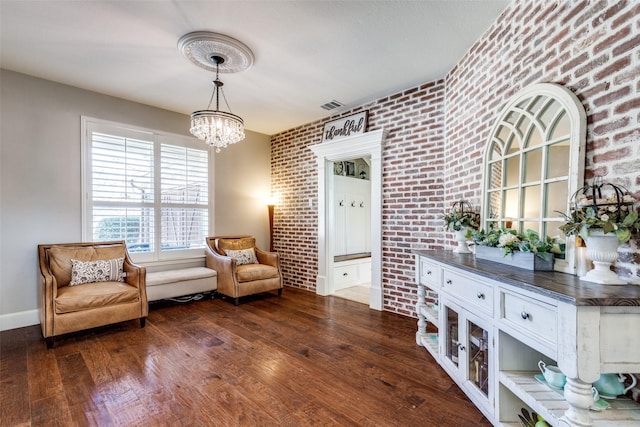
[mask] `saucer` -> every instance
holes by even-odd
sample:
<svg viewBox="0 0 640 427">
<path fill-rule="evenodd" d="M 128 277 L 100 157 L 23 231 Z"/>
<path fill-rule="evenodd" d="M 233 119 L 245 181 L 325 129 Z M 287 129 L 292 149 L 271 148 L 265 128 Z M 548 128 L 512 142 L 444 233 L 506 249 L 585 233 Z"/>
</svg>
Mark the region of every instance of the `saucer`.
<svg viewBox="0 0 640 427">
<path fill-rule="evenodd" d="M 604 399 L 611 400 L 615 400 L 619 397 L 617 396 L 612 396 L 600 394 L 600 397 Z"/>
<path fill-rule="evenodd" d="M 563 393 L 563 387 L 557 387 L 552 385 L 548 383 L 542 374 L 537 374 L 533 376 L 535 377 L 534 378 L 541 383 L 544 384 L 553 390 L 558 392 Z"/>
<path fill-rule="evenodd" d="M 611 406 L 609 403 L 601 398 L 600 398 L 592 404 L 589 409 L 595 411 L 603 411 L 610 408 Z"/>
<path fill-rule="evenodd" d="M 595 411 L 603 411 L 610 408 L 611 406 L 607 401 L 602 398 L 607 397 L 601 395 L 599 399 L 592 404 L 589 409 Z M 537 374 L 533 376 L 537 381 L 545 385 L 551 389 L 556 392 L 563 395 L 564 389 L 557 387 L 551 385 L 547 383 L 543 375 L 541 374 Z"/>
</svg>

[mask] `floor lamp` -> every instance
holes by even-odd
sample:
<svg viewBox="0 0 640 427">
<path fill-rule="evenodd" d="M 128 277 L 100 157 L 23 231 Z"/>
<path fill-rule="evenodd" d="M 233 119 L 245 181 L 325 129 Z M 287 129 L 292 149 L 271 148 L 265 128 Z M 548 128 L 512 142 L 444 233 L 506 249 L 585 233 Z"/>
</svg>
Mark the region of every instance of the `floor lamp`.
<svg viewBox="0 0 640 427">
<path fill-rule="evenodd" d="M 274 214 L 274 209 L 275 205 L 272 203 L 270 203 L 266 206 L 268 207 L 269 223 L 270 246 L 270 252 L 274 252 L 273 240 L 273 236 Z"/>
</svg>

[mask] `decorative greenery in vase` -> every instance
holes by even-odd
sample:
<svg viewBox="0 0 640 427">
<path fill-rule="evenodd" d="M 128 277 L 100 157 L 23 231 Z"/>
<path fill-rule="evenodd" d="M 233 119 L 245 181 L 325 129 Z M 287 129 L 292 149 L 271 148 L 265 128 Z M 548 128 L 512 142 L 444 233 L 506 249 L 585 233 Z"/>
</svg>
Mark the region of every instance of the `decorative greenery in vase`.
<svg viewBox="0 0 640 427">
<path fill-rule="evenodd" d="M 525 253 L 533 253 L 544 259 L 550 259 L 554 253 L 561 253 L 560 247 L 554 238 L 541 238 L 539 234 L 533 230 L 528 230 L 523 233 L 518 233 L 514 230 L 506 228 L 495 228 L 488 231 L 483 230 L 474 230 L 467 233 L 467 236 L 472 238 L 476 245 L 503 248 L 504 257 L 517 251 Z"/>
<path fill-rule="evenodd" d="M 469 229 L 477 230 L 479 227 L 480 214 L 475 211 L 468 202 L 460 201 L 453 204 L 451 210 L 444 214 L 442 218 L 445 223 L 444 229 L 450 231 L 459 231 Z"/>
<path fill-rule="evenodd" d="M 640 219 L 638 213 L 633 207 L 637 200 L 621 187 L 608 183 L 603 183 L 600 177 L 596 177 L 593 184 L 584 187 L 574 194 L 571 201 L 572 207 L 569 215 L 561 213 L 565 218 L 565 224 L 559 227 L 567 236 L 576 235 L 586 239 L 590 229 L 601 229 L 603 233 L 615 233 L 620 244 L 629 241 L 632 235 L 640 233 Z M 613 194 L 608 196 L 603 196 L 602 192 L 607 189 L 611 190 Z"/>
</svg>

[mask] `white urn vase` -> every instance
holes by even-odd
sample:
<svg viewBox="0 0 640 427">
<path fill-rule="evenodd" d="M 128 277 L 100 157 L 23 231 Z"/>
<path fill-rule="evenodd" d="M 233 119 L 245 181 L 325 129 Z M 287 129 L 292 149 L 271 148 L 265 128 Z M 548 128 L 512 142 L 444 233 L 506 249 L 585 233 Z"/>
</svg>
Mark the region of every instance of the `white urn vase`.
<svg viewBox="0 0 640 427">
<path fill-rule="evenodd" d="M 465 237 L 467 232 L 467 228 L 465 228 L 458 231 L 454 231 L 456 240 L 457 242 L 457 247 L 452 251 L 455 253 L 472 253 L 469 248 L 467 244 L 467 238 Z"/>
<path fill-rule="evenodd" d="M 582 280 L 595 283 L 604 284 L 621 285 L 626 284 L 617 274 L 610 269 L 611 264 L 618 259 L 618 250 L 619 242 L 616 233 L 605 233 L 600 229 L 590 229 L 588 235 L 585 239 L 586 245 L 586 255 L 594 263 L 594 268 L 585 275 L 580 278 Z"/>
</svg>

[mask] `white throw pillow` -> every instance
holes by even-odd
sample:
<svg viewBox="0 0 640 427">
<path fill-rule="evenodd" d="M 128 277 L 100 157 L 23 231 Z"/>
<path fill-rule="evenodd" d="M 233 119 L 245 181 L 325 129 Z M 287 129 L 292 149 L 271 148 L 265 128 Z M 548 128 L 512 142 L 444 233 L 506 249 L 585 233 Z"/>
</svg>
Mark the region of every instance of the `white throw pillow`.
<svg viewBox="0 0 640 427">
<path fill-rule="evenodd" d="M 124 282 L 123 267 L 124 258 L 114 258 L 116 259 L 89 261 L 83 261 L 71 259 L 72 267 L 72 276 L 69 286 L 91 283 L 110 281 L 115 281 Z"/>
<path fill-rule="evenodd" d="M 236 265 L 254 264 L 258 264 L 258 261 L 255 252 L 253 248 L 237 250 L 225 250 L 226 254 L 230 257 L 236 260 Z"/>
</svg>

